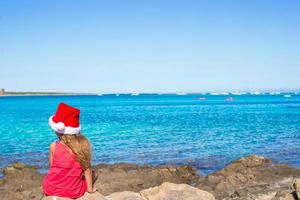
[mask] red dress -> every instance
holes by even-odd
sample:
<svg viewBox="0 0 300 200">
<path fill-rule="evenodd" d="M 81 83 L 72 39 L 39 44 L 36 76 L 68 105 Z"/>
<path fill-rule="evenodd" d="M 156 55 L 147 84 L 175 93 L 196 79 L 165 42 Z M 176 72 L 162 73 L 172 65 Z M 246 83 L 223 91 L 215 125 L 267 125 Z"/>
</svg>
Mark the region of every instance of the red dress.
<svg viewBox="0 0 300 200">
<path fill-rule="evenodd" d="M 84 171 L 79 162 L 75 159 L 74 155 L 70 153 L 68 147 L 59 142 L 55 142 L 55 149 L 53 157 L 53 161 L 48 173 L 43 182 L 42 188 L 45 195 L 49 196 L 53 196 L 73 198 L 78 198 L 84 195 L 87 189 L 87 185 L 84 176 Z"/>
</svg>

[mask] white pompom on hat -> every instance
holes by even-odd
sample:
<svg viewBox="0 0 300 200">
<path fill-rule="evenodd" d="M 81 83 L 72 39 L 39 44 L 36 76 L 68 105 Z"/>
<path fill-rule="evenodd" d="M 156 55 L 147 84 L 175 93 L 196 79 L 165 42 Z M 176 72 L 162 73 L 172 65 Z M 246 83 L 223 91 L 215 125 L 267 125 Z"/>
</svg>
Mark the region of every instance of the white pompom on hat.
<svg viewBox="0 0 300 200">
<path fill-rule="evenodd" d="M 56 132 L 62 134 L 80 134 L 81 126 L 80 128 L 79 118 L 80 110 L 64 103 L 60 103 L 57 109 L 56 113 L 49 118 L 49 124 L 52 129 Z"/>
</svg>

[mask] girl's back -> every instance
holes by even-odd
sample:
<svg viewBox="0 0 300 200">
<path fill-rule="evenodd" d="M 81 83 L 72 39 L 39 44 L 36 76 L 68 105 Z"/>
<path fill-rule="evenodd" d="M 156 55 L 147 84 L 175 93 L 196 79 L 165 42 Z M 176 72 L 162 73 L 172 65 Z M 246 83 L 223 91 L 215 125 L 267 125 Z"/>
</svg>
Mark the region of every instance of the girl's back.
<svg viewBox="0 0 300 200">
<path fill-rule="evenodd" d="M 53 157 L 53 161 L 51 165 L 48 173 L 44 180 L 43 185 L 43 189 L 44 193 L 48 196 L 57 196 L 73 198 L 77 198 L 81 196 L 86 192 L 87 188 L 86 181 L 84 175 L 84 171 L 81 165 L 75 158 L 75 156 L 69 148 L 65 145 L 58 141 L 59 142 L 55 142 L 55 148 Z"/>
</svg>

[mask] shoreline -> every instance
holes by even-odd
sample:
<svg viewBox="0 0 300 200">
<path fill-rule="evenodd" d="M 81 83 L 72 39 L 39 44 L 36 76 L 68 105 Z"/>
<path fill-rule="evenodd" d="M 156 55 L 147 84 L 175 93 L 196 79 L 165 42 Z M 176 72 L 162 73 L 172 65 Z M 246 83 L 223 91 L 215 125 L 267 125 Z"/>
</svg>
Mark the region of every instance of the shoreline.
<svg viewBox="0 0 300 200">
<path fill-rule="evenodd" d="M 281 96 L 285 94 L 298 95 L 300 95 L 300 91 L 296 90 L 294 91 L 283 91 L 276 94 L 273 92 L 261 92 L 258 94 L 249 91 L 240 93 L 234 92 L 189 92 L 185 93 L 171 92 L 159 93 L 144 92 L 146 93 L 140 92 L 142 93 L 127 92 L 121 93 L 123 92 L 115 93 L 79 93 L 57 92 L 9 92 L 0 93 L 0 97 L 3 96 L 81 96 L 90 95 L 94 96 L 113 95 L 128 95 L 132 96 L 149 95 L 165 95 L 186 96 L 190 95 L 209 96 L 241 96 L 245 95 L 256 96 L 267 96 L 265 95 L 274 96 Z"/>
<path fill-rule="evenodd" d="M 29 97 L 36 96 L 98 96 L 95 94 L 64 94 L 56 93 L 50 94 L 52 93 L 48 93 L 44 94 L 8 94 L 0 95 L 0 97 L 16 97 L 31 96 Z"/>
<path fill-rule="evenodd" d="M 207 173 L 201 173 L 202 171 L 194 166 L 188 163 L 176 164 L 169 163 L 163 164 L 156 164 L 158 165 L 153 164 L 149 164 L 147 163 L 141 164 L 129 162 L 125 162 L 107 163 L 99 163 L 92 165 L 93 168 L 97 168 L 99 166 L 113 166 L 126 165 L 135 166 L 138 168 L 149 167 L 154 168 L 171 167 L 178 168 L 183 167 L 187 167 L 191 168 L 195 170 L 197 175 L 200 176 L 209 176 L 223 170 L 225 168 L 232 163 L 238 161 L 239 159 L 231 161 L 229 161 L 224 167 L 217 170 L 210 170 L 213 172 Z M 32 167 L 36 169 L 38 173 L 42 175 L 46 175 L 49 168 L 42 168 L 36 165 L 32 165 L 27 163 L 19 162 L 14 162 L 12 163 L 0 168 L 0 181 L 6 176 L 2 173 L 6 168 L 14 165 L 15 164 L 21 163 L 22 165 Z M 264 156 L 259 156 L 269 160 L 273 163 L 271 165 L 286 166 L 292 169 L 300 171 L 300 167 L 285 163 L 278 162 L 274 162 L 274 160 L 267 158 Z M 250 156 L 255 155 L 256 157 L 256 154 L 252 154 L 250 155 L 241 157 L 240 159 Z"/>
<path fill-rule="evenodd" d="M 126 163 L 110 164 L 101 164 L 93 166 L 100 178 L 96 181 L 95 186 L 102 195 L 109 195 L 116 192 L 129 191 L 136 192 L 153 187 L 158 186 L 165 182 L 169 182 L 179 184 L 186 184 L 191 186 L 208 192 L 214 195 L 216 199 L 246 199 L 247 196 L 251 195 L 258 199 L 263 196 L 261 199 L 273 199 L 275 195 L 283 193 L 287 194 L 291 185 L 296 178 L 300 178 L 300 169 L 282 164 L 274 164 L 270 159 L 255 155 L 250 155 L 228 163 L 222 170 L 203 176 L 199 174 L 196 169 L 190 166 L 162 166 L 138 165 Z M 27 191 L 25 195 L 33 191 L 40 191 L 36 188 L 39 187 L 45 175 L 38 172 L 37 167 L 24 165 L 25 164 L 16 163 L 3 169 L 4 174 L 4 178 L 0 180 L 0 197 L 8 196 L 12 199 L 16 193 L 18 186 L 22 185 L 24 191 Z M 23 199 L 30 199 L 24 196 Z M 5 200 L 10 198 L 1 198 Z M 271 198 L 264 198 L 267 196 Z M 28 177 L 31 177 L 29 181 Z"/>
<path fill-rule="evenodd" d="M 197 175 L 202 176 L 208 176 L 215 173 L 220 171 L 225 168 L 231 163 L 236 161 L 240 159 L 238 159 L 230 161 L 222 167 L 217 169 L 210 169 L 208 170 L 212 172 L 204 173 L 203 170 L 199 169 L 195 166 L 187 162 L 188 163 L 172 164 L 174 163 L 156 164 L 142 163 L 144 164 L 129 162 L 121 162 L 109 163 L 101 162 L 93 164 L 92 167 L 103 166 L 128 165 L 130 165 L 140 167 L 144 167 L 146 166 L 155 168 L 166 167 L 189 167 L 195 169 Z M 46 168 L 32 164 L 23 162 L 21 161 L 17 161 L 9 164 L 3 165 L 5 166 L 0 167 L 0 180 L 4 178 L 3 171 L 4 169 L 17 163 L 21 163 L 25 165 L 26 166 L 30 166 L 36 168 L 38 172 L 39 173 L 43 175 L 46 174 L 49 169 L 49 167 Z M 276 161 L 270 158 L 267 158 L 272 161 L 272 165 L 282 165 L 287 166 L 296 170 L 300 170 L 300 166 Z M 248 157 L 250 155 L 246 156 L 248 155 L 241 157 L 240 158 Z M 268 157 L 262 156 L 260 156 L 266 158 Z M 250 154 L 253 155 L 257 155 L 255 154 Z"/>
</svg>

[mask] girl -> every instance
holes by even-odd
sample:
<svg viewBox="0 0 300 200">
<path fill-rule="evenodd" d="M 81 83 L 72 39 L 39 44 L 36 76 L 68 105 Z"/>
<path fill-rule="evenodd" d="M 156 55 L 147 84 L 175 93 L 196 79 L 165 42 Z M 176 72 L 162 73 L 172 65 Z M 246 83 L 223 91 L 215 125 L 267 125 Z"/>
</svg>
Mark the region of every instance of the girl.
<svg viewBox="0 0 300 200">
<path fill-rule="evenodd" d="M 43 182 L 42 187 L 43 191 L 46 196 L 52 196 L 65 197 L 74 199 L 83 196 L 85 192 L 92 193 L 96 191 L 93 187 L 93 182 L 91 166 L 91 148 L 88 141 L 80 132 L 81 128 L 79 124 L 79 118 L 80 110 L 60 102 L 56 113 L 50 117 L 49 122 L 50 127 L 55 131 L 60 141 L 55 142 L 50 145 L 50 153 L 49 158 L 50 168 L 48 173 Z"/>
</svg>

